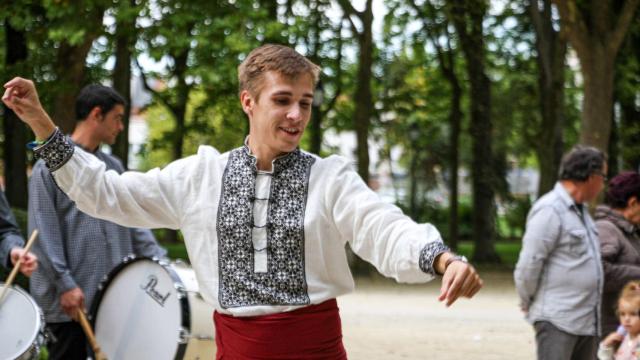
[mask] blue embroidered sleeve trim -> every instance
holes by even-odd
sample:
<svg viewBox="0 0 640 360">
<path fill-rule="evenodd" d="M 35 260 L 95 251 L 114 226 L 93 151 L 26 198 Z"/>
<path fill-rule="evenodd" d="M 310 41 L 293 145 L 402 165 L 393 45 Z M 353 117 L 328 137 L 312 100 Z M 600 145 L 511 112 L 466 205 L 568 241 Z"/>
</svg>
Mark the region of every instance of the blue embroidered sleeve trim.
<svg viewBox="0 0 640 360">
<path fill-rule="evenodd" d="M 34 154 L 36 158 L 43 159 L 48 169 L 52 172 L 63 166 L 71 157 L 73 155 L 75 146 L 57 127 L 54 132 L 45 143 L 39 146 L 34 149 Z"/>
<path fill-rule="evenodd" d="M 436 274 L 434 267 L 434 261 L 437 256 L 445 252 L 450 251 L 449 247 L 438 241 L 439 242 L 432 242 L 428 244 L 421 250 L 420 255 L 419 264 L 422 271 L 430 275 L 435 276 Z"/>
</svg>

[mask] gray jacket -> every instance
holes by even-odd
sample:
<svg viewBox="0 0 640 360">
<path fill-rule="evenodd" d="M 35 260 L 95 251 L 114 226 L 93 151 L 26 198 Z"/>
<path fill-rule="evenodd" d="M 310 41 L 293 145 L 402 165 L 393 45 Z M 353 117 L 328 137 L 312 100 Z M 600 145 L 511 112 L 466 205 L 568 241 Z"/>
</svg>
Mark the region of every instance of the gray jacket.
<svg viewBox="0 0 640 360">
<path fill-rule="evenodd" d="M 599 312 L 603 283 L 603 272 L 601 264 L 600 248 L 595 225 L 586 208 L 581 212 L 560 182 L 556 183 L 554 189 L 536 201 L 529 213 L 522 248 L 514 275 L 516 286 L 523 308 L 528 310 L 527 318 L 532 324 L 538 321 L 548 321 L 561 330 L 577 335 L 599 335 L 600 325 Z"/>
</svg>

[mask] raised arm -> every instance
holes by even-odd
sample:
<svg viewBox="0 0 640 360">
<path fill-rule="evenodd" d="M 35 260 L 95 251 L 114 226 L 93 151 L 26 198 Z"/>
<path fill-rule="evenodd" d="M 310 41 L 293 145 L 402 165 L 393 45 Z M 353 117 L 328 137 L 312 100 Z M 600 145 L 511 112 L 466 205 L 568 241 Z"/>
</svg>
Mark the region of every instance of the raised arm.
<svg viewBox="0 0 640 360">
<path fill-rule="evenodd" d="M 38 140 L 43 140 L 52 135 L 55 129 L 55 125 L 41 105 L 34 83 L 30 80 L 17 77 L 4 84 L 5 91 L 2 100 L 6 106 L 13 110 L 18 116 L 23 121 L 30 127 L 35 134 Z"/>
<path fill-rule="evenodd" d="M 112 170 L 107 170 L 104 163 L 76 146 L 65 136 L 56 127 L 41 105 L 33 81 L 15 77 L 5 85 L 4 103 L 16 112 L 19 117 L 32 128 L 38 139 L 43 139 L 42 144 L 34 149 L 35 155 L 42 158 L 53 175 L 57 184 L 76 204 L 80 210 L 94 217 L 108 220 L 129 227 L 156 228 L 162 227 L 176 229 L 180 227 L 182 216 L 182 208 L 188 201 L 186 193 L 192 181 L 196 181 L 200 177 L 192 175 L 201 171 L 195 161 L 188 158 L 177 161 L 160 170 L 154 169 L 146 173 L 128 172 L 121 174 Z"/>
</svg>

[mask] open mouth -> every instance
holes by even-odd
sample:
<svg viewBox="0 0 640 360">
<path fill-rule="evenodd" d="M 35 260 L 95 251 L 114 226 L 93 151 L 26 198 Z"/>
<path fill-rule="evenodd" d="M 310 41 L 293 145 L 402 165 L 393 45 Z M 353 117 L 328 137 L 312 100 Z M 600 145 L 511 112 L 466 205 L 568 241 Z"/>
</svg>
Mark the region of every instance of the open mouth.
<svg viewBox="0 0 640 360">
<path fill-rule="evenodd" d="M 290 135 L 296 135 L 300 133 L 300 130 L 297 128 L 291 128 L 283 127 L 279 127 L 279 129 L 285 132 Z"/>
</svg>

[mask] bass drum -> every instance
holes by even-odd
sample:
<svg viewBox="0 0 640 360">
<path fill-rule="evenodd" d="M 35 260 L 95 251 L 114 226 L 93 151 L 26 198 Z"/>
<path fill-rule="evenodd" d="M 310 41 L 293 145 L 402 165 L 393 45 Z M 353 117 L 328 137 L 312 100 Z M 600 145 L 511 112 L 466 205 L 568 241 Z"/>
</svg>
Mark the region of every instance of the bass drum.
<svg viewBox="0 0 640 360">
<path fill-rule="evenodd" d="M 40 348 L 45 344 L 44 325 L 44 318 L 41 310 L 37 304 L 29 294 L 17 286 L 7 288 L 5 296 L 0 305 L 0 359 L 34 360 L 39 358 Z M 0 282 L 0 289 L 4 288 L 4 284 Z"/>
<path fill-rule="evenodd" d="M 103 353 L 110 359 L 136 360 L 151 359 L 155 360 L 170 359 L 213 359 L 216 351 L 212 317 L 214 308 L 205 303 L 200 294 L 194 271 L 189 266 L 181 262 L 167 263 L 156 259 L 128 257 L 107 276 L 100 286 L 91 310 L 96 339 Z"/>
</svg>

